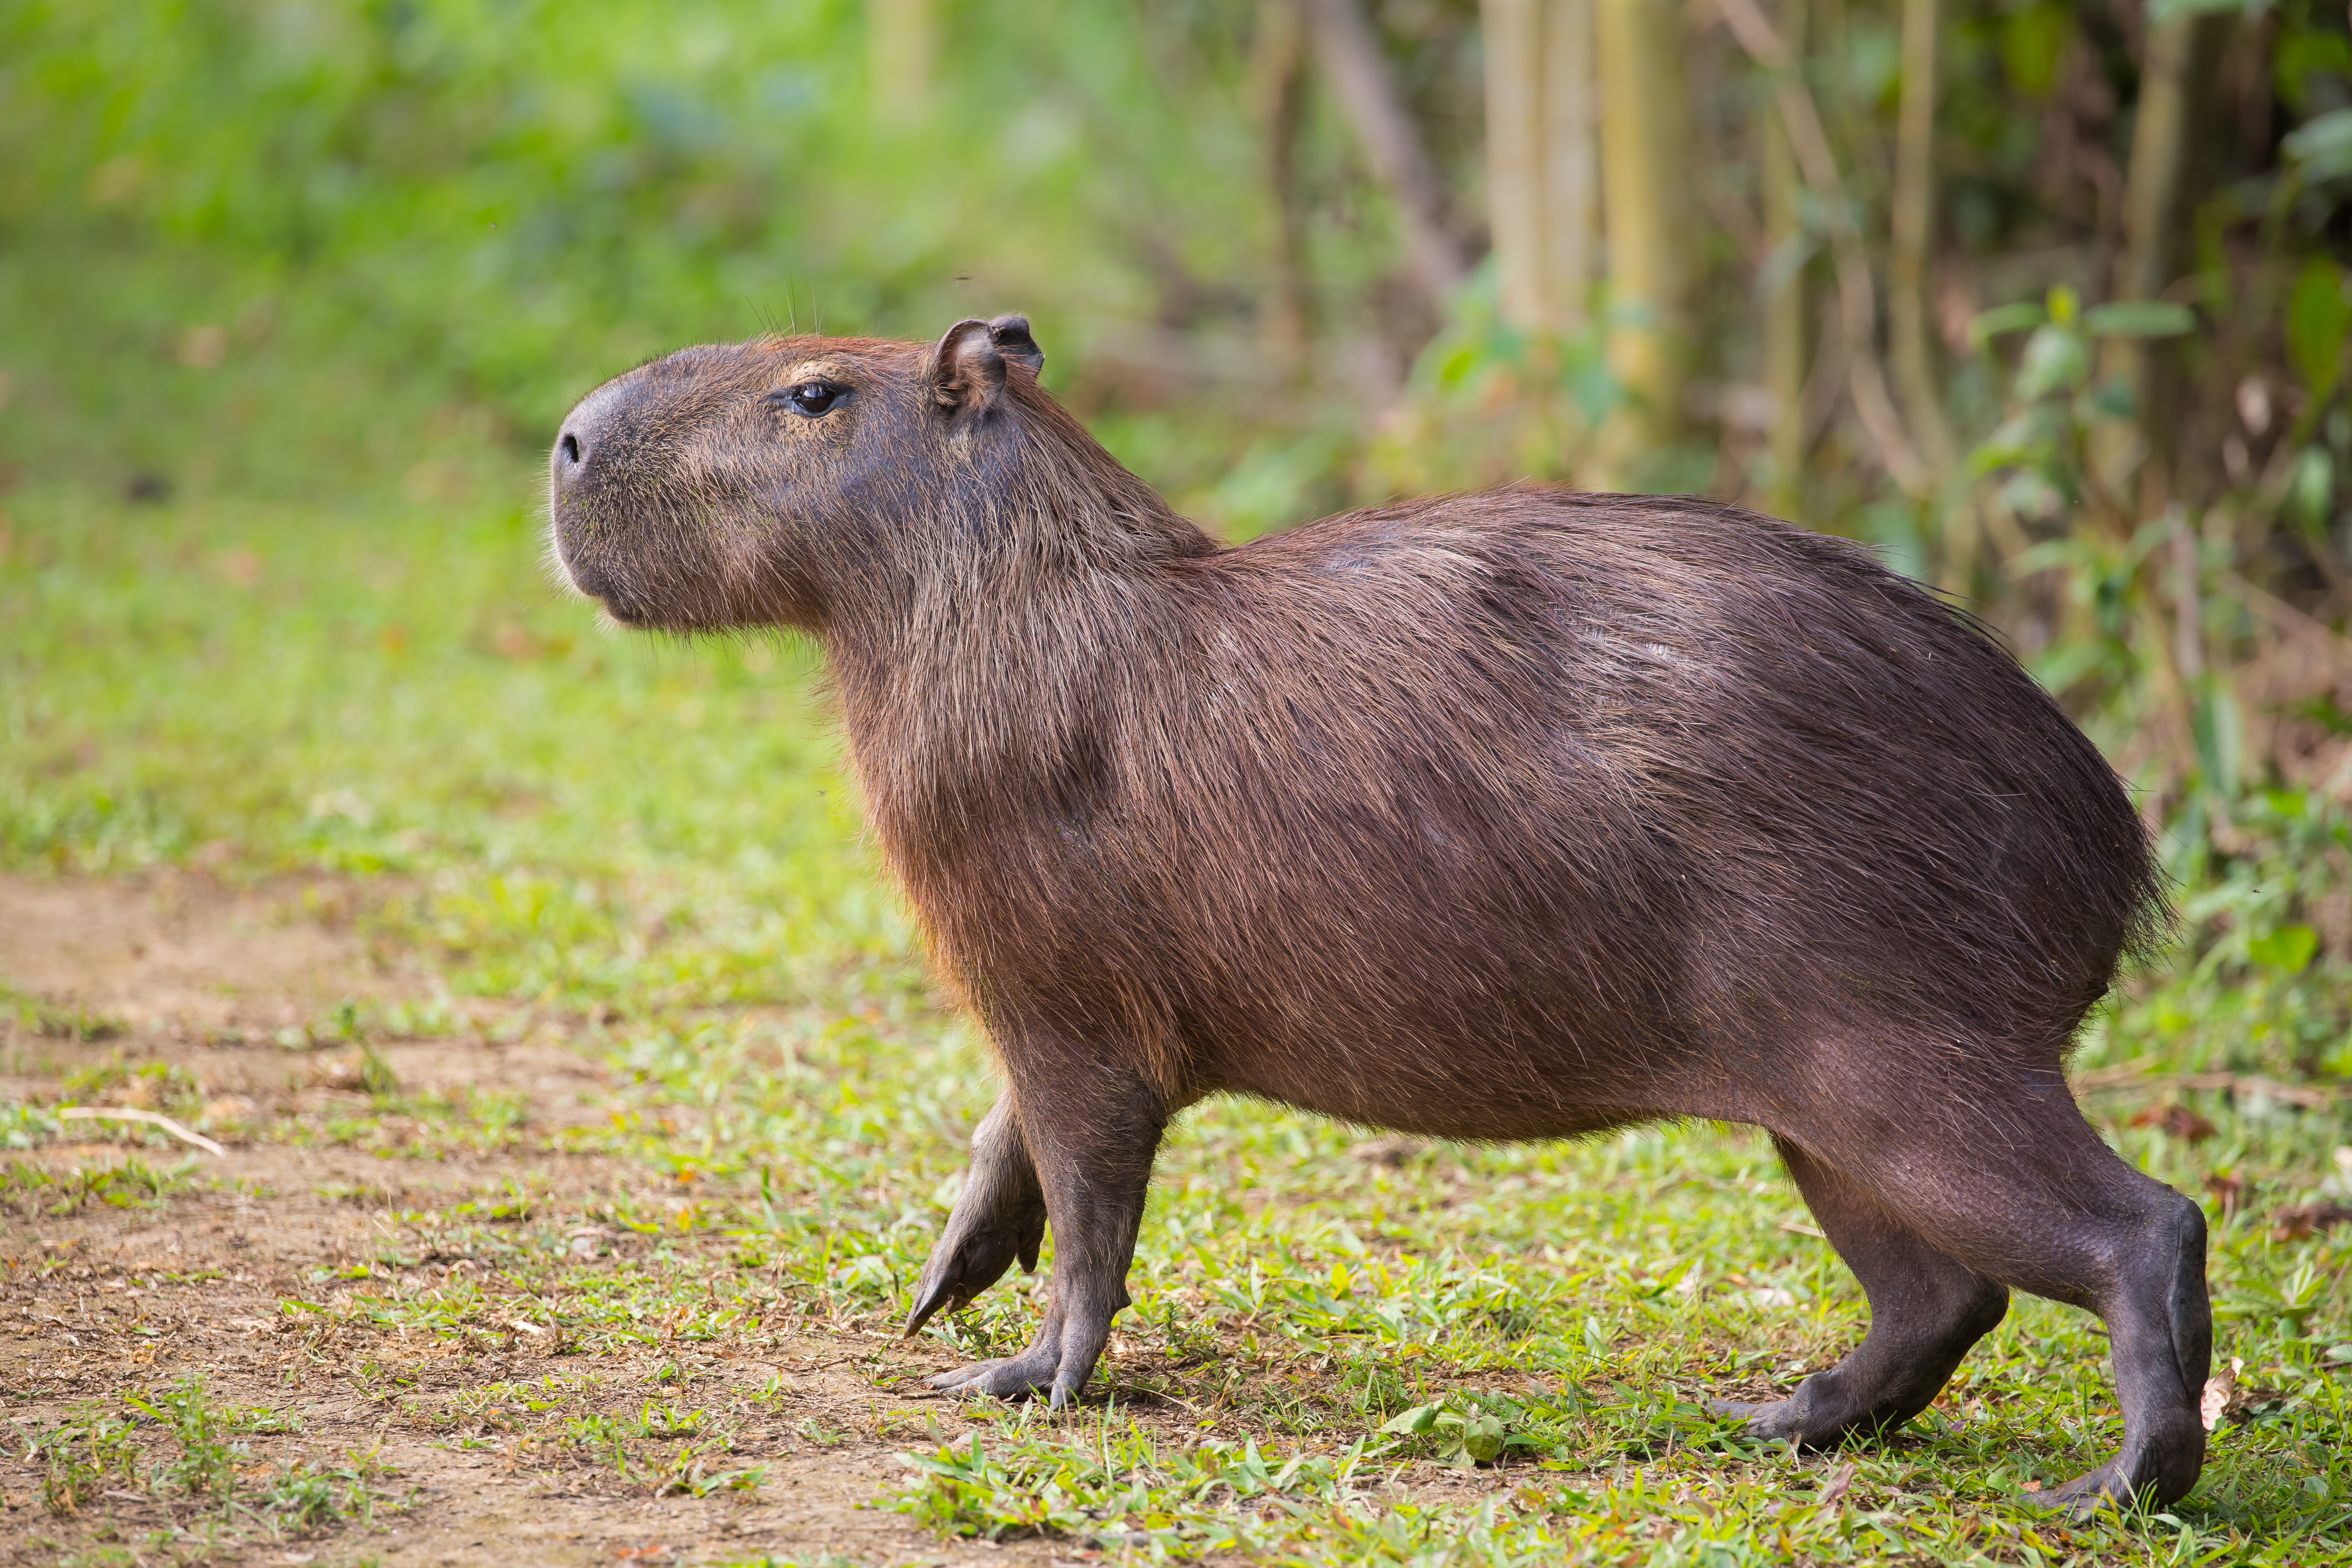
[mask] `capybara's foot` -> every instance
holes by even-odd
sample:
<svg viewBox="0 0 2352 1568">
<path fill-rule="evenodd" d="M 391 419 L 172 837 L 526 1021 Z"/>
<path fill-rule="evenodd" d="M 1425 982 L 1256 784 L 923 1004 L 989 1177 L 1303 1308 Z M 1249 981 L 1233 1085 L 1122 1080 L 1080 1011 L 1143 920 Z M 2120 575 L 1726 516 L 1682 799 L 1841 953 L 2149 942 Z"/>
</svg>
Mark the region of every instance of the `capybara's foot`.
<svg viewBox="0 0 2352 1568">
<path fill-rule="evenodd" d="M 2038 1506 L 2062 1514 L 2073 1523 L 2085 1523 L 2109 1505 L 2120 1511 L 2132 1508 L 2137 1494 L 2122 1473 L 2118 1461 L 2112 1461 L 2039 1495 L 2029 1493 L 2022 1500 L 2031 1506 Z"/>
<path fill-rule="evenodd" d="M 1055 1347 L 1040 1343 L 1030 1347 L 1019 1356 L 982 1361 L 931 1377 L 929 1386 L 946 1393 L 963 1394 L 984 1394 L 1011 1399 L 1050 1390 L 1055 1382 L 1060 1358 Z"/>
<path fill-rule="evenodd" d="M 2192 1488 L 2201 1468 L 2206 1436 L 2200 1422 L 2194 1418 L 2171 1420 L 2139 1436 L 2127 1435 L 2124 1450 L 2106 1463 L 2030 1500 L 2061 1511 L 2076 1522 L 2085 1521 L 2110 1505 L 2120 1512 L 2138 1506 L 2163 1507 L 2179 1499 Z"/>
<path fill-rule="evenodd" d="M 1761 1440 L 1790 1440 L 1803 1448 L 1833 1447 L 1851 1428 L 1851 1424 L 1824 1423 L 1806 1385 L 1801 1385 L 1790 1397 L 1772 1402 L 1750 1403 L 1717 1399 L 1706 1402 L 1709 1412 L 1719 1416 L 1745 1420 L 1744 1436 Z"/>
<path fill-rule="evenodd" d="M 1755 1403 L 1710 1398 L 1704 1403 L 1709 1413 L 1721 1418 L 1745 1421 L 1747 1434 L 1761 1438 L 1774 1439 L 1790 1436 L 1782 1417 L 1777 1414 L 1787 1410 L 1791 1402 L 1788 1400 Z"/>
<path fill-rule="evenodd" d="M 1857 1398 L 1842 1367 L 1807 1377 L 1786 1399 L 1755 1404 L 1721 1400 L 1708 1400 L 1707 1408 L 1717 1415 L 1745 1419 L 1745 1435 L 1759 1440 L 1790 1440 L 1801 1448 L 1832 1447 L 1852 1434 L 1871 1435 L 1900 1424 L 1916 1408 L 1898 1400 Z"/>
<path fill-rule="evenodd" d="M 1069 1306 L 1051 1306 L 1035 1339 L 1018 1356 L 981 1362 L 932 1377 L 930 1386 L 952 1394 L 984 1394 L 1005 1399 L 1043 1394 L 1055 1411 L 1073 1402 L 1091 1374 L 1107 1342 L 1112 1310 L 1087 1301 L 1080 1289 L 1069 1289 L 1067 1293 L 1079 1299 Z M 1118 1305 L 1126 1305 L 1122 1290 Z"/>
</svg>

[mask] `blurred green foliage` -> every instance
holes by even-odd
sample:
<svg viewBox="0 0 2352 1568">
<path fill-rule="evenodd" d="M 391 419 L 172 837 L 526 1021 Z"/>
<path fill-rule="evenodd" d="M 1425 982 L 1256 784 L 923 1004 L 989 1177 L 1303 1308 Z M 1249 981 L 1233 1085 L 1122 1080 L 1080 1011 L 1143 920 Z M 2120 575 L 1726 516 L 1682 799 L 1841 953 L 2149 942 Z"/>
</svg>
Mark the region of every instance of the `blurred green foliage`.
<svg viewBox="0 0 2352 1568">
<path fill-rule="evenodd" d="M 534 1148 L 627 1162 L 593 1217 L 514 1193 L 402 1220 L 384 1246 L 498 1259 L 574 1349 L 740 1338 L 767 1312 L 845 1333 L 903 1308 L 992 1087 L 982 1051 L 927 999 L 913 931 L 880 881 L 827 726 L 813 650 L 779 638 L 690 645 L 602 635 L 541 577 L 533 466 L 569 400 L 646 354 L 782 326 L 927 336 L 962 314 L 1027 309 L 1048 351 L 1048 381 L 1145 477 L 1233 535 L 1394 492 L 1572 472 L 1621 396 L 1598 329 L 1552 339 L 1511 329 L 1484 269 L 1439 312 L 1411 293 L 1389 199 L 1313 72 L 1295 155 L 1306 353 L 1269 331 L 1284 210 L 1268 176 L 1267 5 L 1228 0 L 936 5 L 927 70 L 849 0 L 654 5 L 534 0 L 0 0 L 0 868 L 316 879 L 407 989 L 278 1033 L 283 1049 L 357 1044 L 366 1103 L 237 1134 L 429 1158 Z M 2211 1203 L 2221 1348 L 2262 1384 L 2179 1511 L 2045 1539 L 2018 1485 L 2079 1470 L 2116 1440 L 2097 1331 L 2074 1310 L 2025 1300 L 1907 1439 L 1864 1450 L 1843 1512 L 1792 1458 L 1745 1449 L 1687 1397 L 1822 1365 L 1861 1330 L 1860 1294 L 1746 1135 L 1652 1128 L 1586 1146 L 1398 1145 L 1263 1106 L 1203 1105 L 1176 1130 L 1150 1213 L 1111 1390 L 1209 1410 L 1226 1426 L 1186 1447 L 1140 1436 L 1116 1407 L 1057 1428 L 990 1407 L 985 1441 L 923 1459 L 898 1500 L 940 1529 L 990 1536 L 1041 1525 L 1163 1552 L 1308 1561 L 2234 1560 L 2303 1563 L 2342 1553 L 2347 1229 L 2282 1235 L 2290 1205 L 2351 1200 L 2352 691 L 2343 662 L 2352 37 L 2340 12 L 2288 0 L 2235 22 L 2187 285 L 2158 301 L 2110 298 L 2145 16 L 2136 5 L 1948 4 L 1929 316 L 1956 463 L 1928 497 L 1890 485 L 1839 390 L 1822 209 L 1777 258 L 1751 247 L 1763 76 L 1692 11 L 1700 339 L 1688 426 L 1643 478 L 1753 500 L 1768 479 L 1757 392 L 1766 274 L 1793 279 L 1822 378 L 1791 508 L 1972 597 L 2137 783 L 2180 887 L 2183 952 L 2127 984 L 2083 1043 L 2089 1109 L 2127 1159 Z M 504 1093 L 405 1094 L 370 1042 L 457 1036 L 478 998 L 551 1018 L 614 1075 L 601 1123 L 538 1126 Z M 1881 245 L 1903 68 L 1895 0 L 1816 0 L 1801 76 L 1844 163 L 1855 225 Z M 1479 28 L 1469 0 L 1385 0 L 1368 8 L 1469 247 L 1481 241 Z M 2153 509 L 2107 481 L 2119 343 L 2171 356 L 2173 495 Z M 454 1275 L 434 1294 L 372 1283 L 284 1311 L 489 1343 L 517 1300 Z M 1526 1485 L 1475 1503 L 1372 1505 L 1344 1461 L 1477 1460 L 1472 1441 L 1518 1459 Z M 587 1415 L 549 1391 L 509 1420 L 637 1464 L 692 1415 Z M 8 1178 L 25 1217 L 163 1199 L 184 1172 L 126 1166 L 120 1180 Z M 929 1331 L 971 1355 L 1020 1344 L 1037 1302 L 1013 1281 Z M 52 1490 L 114 1484 L 121 1433 L 91 1425 L 51 1442 Z M 114 1067 L 68 1087 L 211 1116 L 193 1089 Z M 43 1037 L 103 1039 L 116 1023 L 6 994 L 0 1005 Z M 86 1128 L 34 1104 L 0 1106 L 0 1147 L 47 1146 Z"/>
<path fill-rule="evenodd" d="M 530 465 L 566 404 L 605 375 L 683 342 L 793 327 L 925 336 L 962 314 L 1027 309 L 1048 351 L 1047 381 L 1177 503 L 1234 535 L 1394 493 L 1573 473 L 1623 395 L 1609 366 L 1605 289 L 1587 331 L 1549 338 L 1505 323 L 1489 267 L 1438 308 L 1408 287 L 1396 211 L 1310 55 L 1278 58 L 1284 0 L 575 5 L 510 0 L 18 0 L 0 6 L 0 778 L 5 858 L 102 870 L 192 858 L 409 878 L 395 923 L 474 962 L 490 989 L 596 988 L 597 933 L 681 931 L 676 995 L 756 994 L 779 921 L 813 922 L 809 951 L 902 956 L 908 938 L 843 845 L 855 815 L 820 778 L 824 742 L 765 672 L 805 673 L 807 655 L 753 643 L 702 653 L 595 640 L 532 582 Z M 2151 29 L 2185 12 L 2122 0 L 2073 5 L 1945 0 L 1926 308 L 1937 394 L 1958 448 L 1931 495 L 1896 488 L 1848 404 L 1834 316 L 1832 238 L 1859 232 L 1884 268 L 1905 0 L 1810 0 L 1799 83 L 1818 105 L 1849 210 L 1801 191 L 1794 237 L 1759 249 L 1760 122 L 1774 86 L 1706 7 L 1689 15 L 1696 331 L 1684 435 L 1633 466 L 1637 481 L 1786 505 L 1972 600 L 2141 788 L 2184 889 L 2198 961 L 2259 976 L 2282 931 L 2310 931 L 2314 953 L 2285 983 L 2320 996 L 2352 960 L 2352 418 L 2344 376 L 2352 295 L 2352 27 L 2312 0 L 2190 8 L 2218 17 L 2179 279 L 2156 300 L 2113 298 Z M 1474 0 L 1378 0 L 1365 9 L 1465 252 L 1484 246 L 1481 34 Z M 1759 364 L 1767 296 L 1795 289 L 1813 372 L 1794 479 L 1771 473 Z M 1305 110 L 1288 121 L 1269 107 L 1281 68 L 1303 71 Z M 1295 286 L 1302 338 L 1284 341 L 1274 303 Z"/>
</svg>

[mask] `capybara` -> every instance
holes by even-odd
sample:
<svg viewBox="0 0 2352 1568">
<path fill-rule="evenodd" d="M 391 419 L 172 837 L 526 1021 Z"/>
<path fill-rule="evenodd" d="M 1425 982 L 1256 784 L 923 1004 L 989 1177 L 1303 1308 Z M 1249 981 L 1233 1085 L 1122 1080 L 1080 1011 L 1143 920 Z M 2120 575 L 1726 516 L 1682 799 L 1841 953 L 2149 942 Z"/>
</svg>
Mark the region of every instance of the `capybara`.
<svg viewBox="0 0 2352 1568">
<path fill-rule="evenodd" d="M 772 625 L 822 639 L 873 834 L 917 913 L 939 973 L 992 1042 L 1005 1089 L 973 1136 L 971 1173 L 915 1290 L 908 1331 L 1056 1241 L 1050 1303 L 1029 1347 L 940 1377 L 940 1387 L 1067 1401 L 1087 1383 L 1120 1308 L 1156 1150 L 1171 1115 L 1209 1094 L 1244 1094 L 1369 1125 L 1465 1141 L 1562 1138 L 1664 1118 L 1707 1118 L 1766 1128 L 1824 1233 L 1862 1280 L 1874 1317 L 1862 1343 L 1777 1403 L 1733 1408 L 1756 1434 L 1823 1446 L 1920 1412 L 2019 1289 L 2090 1309 L 2106 1321 L 2126 1426 L 2121 1452 L 2055 1495 L 2069 1506 L 2179 1498 L 2200 1474 L 2210 1332 L 2201 1208 L 2121 1161 L 2079 1114 L 2061 1067 L 2084 1015 L 2168 920 L 2147 833 L 2113 770 L 1981 626 L 1854 546 L 1712 501 L 1519 488 L 1381 506 L 1222 548 L 1121 466 L 1038 385 L 1043 358 L 1024 319 L 958 321 L 934 344 L 795 336 L 684 350 L 606 383 L 566 417 L 552 457 L 552 549 L 569 582 L 622 625 L 690 633 Z"/>
</svg>

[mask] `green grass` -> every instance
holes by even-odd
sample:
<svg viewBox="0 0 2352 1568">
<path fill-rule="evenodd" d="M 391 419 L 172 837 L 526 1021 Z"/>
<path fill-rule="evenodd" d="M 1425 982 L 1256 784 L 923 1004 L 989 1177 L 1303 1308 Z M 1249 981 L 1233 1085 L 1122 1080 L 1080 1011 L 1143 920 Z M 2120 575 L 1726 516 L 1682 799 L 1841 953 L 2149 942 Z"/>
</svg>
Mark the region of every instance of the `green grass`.
<svg viewBox="0 0 2352 1568">
<path fill-rule="evenodd" d="M 265 1534 L 274 1539 L 311 1534 L 349 1522 L 367 1523 L 390 1500 L 381 1489 L 382 1468 L 357 1455 L 338 1463 L 309 1457 L 258 1464 L 250 1438 L 299 1432 L 299 1424 L 270 1409 L 241 1407 L 218 1401 L 196 1377 L 164 1387 L 124 1395 L 118 1410 L 88 1404 L 72 1420 L 32 1432 L 26 1455 L 41 1469 L 40 1500 L 48 1513 L 66 1519 L 94 1506 L 111 1490 L 142 1494 L 168 1509 L 173 1522 L 157 1545 L 202 1531 L 214 1540 L 226 1529 L 233 1538 Z"/>
<path fill-rule="evenodd" d="M 862 1331 L 892 1326 L 956 1190 L 965 1135 L 993 1093 L 974 1042 L 931 1001 L 908 927 L 863 844 L 806 647 L 761 639 L 691 647 L 607 636 L 544 585 L 529 507 L 355 503 L 345 514 L 225 502 L 131 510 L 67 489 L 9 497 L 0 616 L 0 863 L 84 874 L 193 864 L 233 879 L 299 874 L 380 951 L 430 975 L 407 999 L 340 1007 L 276 1042 L 293 1051 L 456 1032 L 456 999 L 505 998 L 607 1066 L 609 1114 L 595 1126 L 549 1130 L 496 1095 L 417 1096 L 383 1068 L 335 1118 L 247 1130 L 395 1154 L 551 1148 L 614 1156 L 626 1174 L 586 1202 L 517 1188 L 438 1210 L 389 1213 L 380 1251 L 280 1305 L 289 1333 L 356 1362 L 369 1396 L 454 1443 L 589 1456 L 632 1487 L 699 1494 L 761 1484 L 728 1448 L 746 1413 L 698 1390 L 695 1349 L 778 1325 L 833 1333 L 890 1386 Z M 2215 1132 L 2195 1143 L 2127 1115 L 2160 1099 L 2093 1101 L 2124 1155 L 2189 1193 L 2227 1174 L 2252 1194 L 2231 1219 L 2210 1204 L 2219 1354 L 2253 1392 L 2217 1436 L 2203 1484 L 2168 1513 L 2066 1528 L 2032 1508 L 2032 1494 L 2102 1459 L 2120 1436 L 2099 1332 L 2084 1313 L 2021 1299 L 1931 1413 L 1892 1441 L 1822 1458 L 1748 1445 L 1700 1405 L 1711 1392 L 1787 1387 L 1855 1340 L 1864 1306 L 1759 1135 L 1706 1125 L 1640 1130 L 1593 1142 L 1486 1148 L 1397 1141 L 1248 1103 L 1212 1102 L 1181 1120 L 1167 1143 L 1112 1359 L 1076 1416 L 988 1405 L 971 1441 L 877 1415 L 866 1430 L 906 1447 L 905 1479 L 877 1500 L 948 1535 L 1064 1537 L 1177 1561 L 1227 1552 L 1266 1563 L 2352 1562 L 2352 1467 L 2344 1441 L 2352 1374 L 2352 1226 L 2273 1241 L 2273 1209 L 2352 1191 L 2347 1108 L 2176 1089 Z M 2248 808 L 2273 847 L 2189 889 L 2204 960 L 2138 980 L 2085 1048 L 2085 1064 L 2307 1077 L 2347 1069 L 2344 973 L 2290 934 L 2326 889 L 2292 885 L 2342 843 L 2341 823 L 2284 796 Z M 389 1331 L 487 1348 L 532 1331 L 560 1351 L 673 1355 L 657 1388 L 605 1388 L 591 1375 L 429 1393 L 380 1348 Z M 196 1498 L 229 1426 L 196 1431 L 163 1394 L 50 1439 L 66 1493 L 177 1433 L 165 1486 Z M 1013 1279 L 930 1331 L 970 1356 L 1017 1347 L 1036 1318 L 1037 1283 Z M 29 1215 L 67 1204 L 158 1201 L 177 1174 L 48 1178 L 17 1164 L 1 1198 Z M 257 1508 L 313 1524 L 362 1505 L 364 1476 L 289 1470 Z M 191 1085 L 118 1066 L 78 1086 L 194 1103 Z M 60 1136 L 43 1105 L 0 1106 L 0 1146 Z M 841 1436 L 826 1421 L 791 1416 L 810 1443 Z M 1448 1473 L 1494 1484 L 1448 1494 Z"/>
</svg>

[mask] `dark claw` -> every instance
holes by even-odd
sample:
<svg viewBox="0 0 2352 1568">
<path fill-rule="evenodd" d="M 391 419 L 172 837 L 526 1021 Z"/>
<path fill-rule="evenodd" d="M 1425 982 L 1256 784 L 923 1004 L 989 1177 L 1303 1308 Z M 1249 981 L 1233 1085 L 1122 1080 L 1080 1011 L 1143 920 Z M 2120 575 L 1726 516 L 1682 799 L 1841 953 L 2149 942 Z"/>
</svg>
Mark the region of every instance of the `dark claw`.
<svg viewBox="0 0 2352 1568">
<path fill-rule="evenodd" d="M 928 1279 L 919 1284 L 917 1296 L 903 1331 L 904 1337 L 912 1337 L 943 1307 L 954 1310 L 966 1304 L 970 1298 L 958 1298 L 950 1282 L 945 1279 L 931 1281 Z"/>
<path fill-rule="evenodd" d="M 923 1268 L 904 1332 L 912 1336 L 942 1308 L 961 1308 L 994 1283 L 1017 1258 L 1025 1271 L 1034 1270 L 1048 1215 L 1033 1164 L 1007 1101 L 1001 1101 L 974 1131 L 971 1173 L 941 1237 Z"/>
<path fill-rule="evenodd" d="M 1027 1271 L 1034 1271 L 1044 1226 L 1041 1215 L 1035 1226 L 1023 1226 L 1024 1234 L 1011 1237 L 997 1229 L 979 1230 L 959 1236 L 960 1226 L 951 1218 L 949 1233 L 935 1249 L 917 1284 L 914 1301 L 904 1332 L 911 1337 L 941 1308 L 961 1309 L 994 1283 L 1018 1257 Z"/>
</svg>

